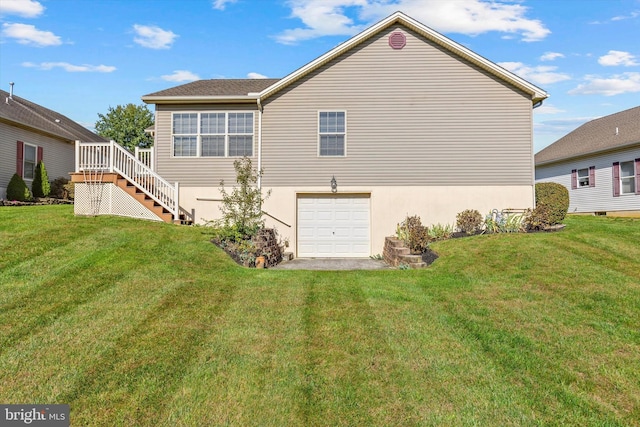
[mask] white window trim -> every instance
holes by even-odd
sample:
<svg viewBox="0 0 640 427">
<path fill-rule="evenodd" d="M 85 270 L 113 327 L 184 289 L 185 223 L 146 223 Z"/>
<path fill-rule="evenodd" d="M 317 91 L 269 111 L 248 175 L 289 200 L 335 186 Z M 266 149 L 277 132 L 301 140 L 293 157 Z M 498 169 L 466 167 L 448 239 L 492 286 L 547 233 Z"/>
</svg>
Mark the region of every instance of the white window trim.
<svg viewBox="0 0 640 427">
<path fill-rule="evenodd" d="M 36 145 L 23 142 L 22 175 L 23 180 L 25 181 L 29 181 L 30 182 L 34 180 L 35 176 L 35 170 L 37 166 L 38 160 L 38 146 Z M 35 152 L 34 166 L 34 170 L 33 174 L 34 178 L 25 178 L 26 164 L 25 166 L 26 158 L 26 150 L 27 146 L 33 147 Z"/>
<path fill-rule="evenodd" d="M 171 158 L 182 159 L 213 159 L 240 158 L 244 156 L 229 156 L 229 135 L 240 136 L 252 136 L 252 155 L 247 157 L 255 158 L 256 144 L 256 132 L 255 111 L 251 110 L 215 110 L 191 111 L 177 111 L 171 112 L 170 133 L 170 142 Z M 225 156 L 201 156 L 202 146 L 202 136 L 213 136 L 222 134 L 205 134 L 201 133 L 201 114 L 225 114 Z M 229 114 L 239 113 L 243 114 L 252 113 L 252 133 L 245 133 L 229 134 L 228 129 L 228 120 Z M 174 116 L 177 114 L 197 114 L 197 130 L 196 134 L 174 134 L 173 130 Z M 196 156 L 179 156 L 175 155 L 174 142 L 174 136 L 196 136 Z"/>
<path fill-rule="evenodd" d="M 317 111 L 317 158 L 340 158 L 347 157 L 347 152 L 348 128 L 347 124 L 348 122 L 347 111 L 340 109 L 323 109 Z M 322 135 L 320 131 L 320 113 L 344 113 L 345 122 L 344 139 L 344 155 L 321 155 L 320 143 Z M 329 134 L 335 134 L 334 132 Z"/>
<path fill-rule="evenodd" d="M 577 187 L 578 189 L 583 188 L 588 188 L 590 185 L 590 171 L 589 167 L 585 168 L 581 168 L 576 170 Z M 586 185 L 581 185 L 581 178 L 586 178 Z M 586 171 L 586 175 L 582 176 L 580 174 L 581 171 Z"/>
<path fill-rule="evenodd" d="M 619 179 L 617 184 L 619 187 L 619 192 L 620 196 L 632 195 L 636 195 L 635 187 L 633 192 L 624 192 L 623 189 L 624 188 L 622 184 L 624 180 L 630 180 L 635 184 L 635 179 L 637 172 L 635 169 L 635 162 L 633 159 L 626 161 L 619 161 Z M 633 173 L 629 176 L 622 176 L 622 163 L 631 163 L 633 168 Z"/>
</svg>

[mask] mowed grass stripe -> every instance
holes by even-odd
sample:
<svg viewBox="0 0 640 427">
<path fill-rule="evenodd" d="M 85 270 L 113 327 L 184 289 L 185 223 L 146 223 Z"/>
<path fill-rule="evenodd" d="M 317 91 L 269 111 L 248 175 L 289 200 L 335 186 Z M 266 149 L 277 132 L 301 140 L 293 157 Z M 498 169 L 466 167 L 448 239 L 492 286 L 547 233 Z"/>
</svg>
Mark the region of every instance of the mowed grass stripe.
<svg viewBox="0 0 640 427">
<path fill-rule="evenodd" d="M 303 397 L 300 391 L 305 348 L 303 340 L 302 317 L 304 306 L 304 289 L 290 274 L 266 271 L 242 281 L 238 286 L 228 310 L 201 345 L 199 353 L 180 386 L 168 402 L 162 417 L 164 425 L 304 425 L 296 409 Z"/>
</svg>

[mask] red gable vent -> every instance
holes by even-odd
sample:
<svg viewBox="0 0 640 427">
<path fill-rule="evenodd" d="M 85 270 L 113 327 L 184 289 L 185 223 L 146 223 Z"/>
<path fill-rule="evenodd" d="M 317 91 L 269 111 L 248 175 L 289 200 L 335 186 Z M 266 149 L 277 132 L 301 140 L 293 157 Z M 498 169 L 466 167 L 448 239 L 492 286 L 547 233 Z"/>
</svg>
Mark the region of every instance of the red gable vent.
<svg viewBox="0 0 640 427">
<path fill-rule="evenodd" d="M 389 37 L 389 44 L 393 49 L 397 49 L 398 50 L 403 48 L 406 44 L 406 36 L 401 32 L 393 32 Z"/>
</svg>

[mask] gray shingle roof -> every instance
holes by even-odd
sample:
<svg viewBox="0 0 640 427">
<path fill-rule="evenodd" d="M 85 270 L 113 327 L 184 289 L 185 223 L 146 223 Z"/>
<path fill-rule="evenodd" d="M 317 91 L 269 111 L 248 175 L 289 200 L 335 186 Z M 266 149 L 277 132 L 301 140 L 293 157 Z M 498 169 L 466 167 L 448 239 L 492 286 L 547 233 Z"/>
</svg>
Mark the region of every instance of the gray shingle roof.
<svg viewBox="0 0 640 427">
<path fill-rule="evenodd" d="M 245 96 L 251 93 L 259 92 L 270 86 L 281 79 L 211 79 L 209 80 L 200 80 L 167 89 L 146 95 L 143 97 L 148 97 L 165 96 L 169 97 L 210 96 Z"/>
<path fill-rule="evenodd" d="M 0 89 L 0 120 L 25 128 L 36 131 L 45 133 L 64 140 L 71 142 L 79 140 L 86 142 L 103 142 L 108 140 L 92 132 L 83 126 L 63 115 L 15 95 L 9 100 L 9 93 Z"/>
<path fill-rule="evenodd" d="M 542 150 L 535 155 L 535 164 L 539 165 L 558 161 L 589 154 L 593 154 L 640 143 L 640 106 L 589 121 Z"/>
</svg>

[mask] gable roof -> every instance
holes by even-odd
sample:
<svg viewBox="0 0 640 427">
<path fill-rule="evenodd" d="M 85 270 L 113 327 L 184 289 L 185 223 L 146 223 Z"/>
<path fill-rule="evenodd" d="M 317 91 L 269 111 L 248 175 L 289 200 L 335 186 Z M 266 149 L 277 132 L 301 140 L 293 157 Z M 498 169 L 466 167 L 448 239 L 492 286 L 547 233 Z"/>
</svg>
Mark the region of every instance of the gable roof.
<svg viewBox="0 0 640 427">
<path fill-rule="evenodd" d="M 536 166 L 542 165 L 581 156 L 622 148 L 636 144 L 640 144 L 640 106 L 589 121 L 542 150 L 535 155 L 535 162 Z"/>
<path fill-rule="evenodd" d="M 241 80 L 205 80 L 195 82 L 143 96 L 142 100 L 147 103 L 178 102 L 218 102 L 263 100 L 271 96 L 332 60 L 359 45 L 377 34 L 393 25 L 401 24 L 454 54 L 472 63 L 505 82 L 521 90 L 530 96 L 534 105 L 547 98 L 548 94 L 543 90 L 514 74 L 426 26 L 401 12 L 397 12 L 377 23 L 285 77 L 281 79 L 265 79 L 257 80 L 246 79 L 247 86 L 243 85 Z M 249 88 L 250 83 L 256 85 L 253 91 Z M 256 82 L 263 82 L 265 86 L 261 87 Z M 232 93 L 234 87 L 236 93 Z"/>
<path fill-rule="evenodd" d="M 45 134 L 70 142 L 74 142 L 76 140 L 96 142 L 106 142 L 106 139 L 92 132 L 83 126 L 61 114 L 20 97 L 13 95 L 10 97 L 8 92 L 0 89 L 0 121 L 6 122 L 15 126 Z"/>
</svg>

